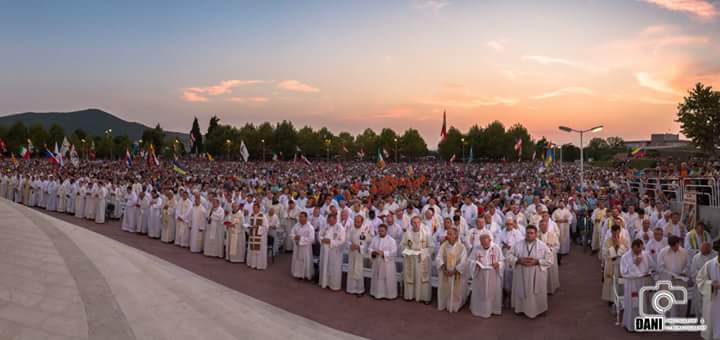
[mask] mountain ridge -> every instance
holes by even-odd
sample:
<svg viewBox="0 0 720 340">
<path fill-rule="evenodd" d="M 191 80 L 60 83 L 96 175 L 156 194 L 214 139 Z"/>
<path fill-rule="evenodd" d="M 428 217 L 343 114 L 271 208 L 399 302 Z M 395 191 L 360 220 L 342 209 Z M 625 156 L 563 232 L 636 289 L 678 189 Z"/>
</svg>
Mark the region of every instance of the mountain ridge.
<svg viewBox="0 0 720 340">
<path fill-rule="evenodd" d="M 41 123 L 47 130 L 52 124 L 57 124 L 63 128 L 66 135 L 70 135 L 77 129 L 81 129 L 91 136 L 100 136 L 104 134 L 107 129 L 112 129 L 112 135 L 117 136 L 126 135 L 132 140 L 140 139 L 144 130 L 153 128 L 138 122 L 128 121 L 121 118 L 101 109 L 95 108 L 90 108 L 81 110 L 66 112 L 30 112 L 16 113 L 3 116 L 0 116 L 0 125 L 9 128 L 19 120 L 28 128 L 34 124 Z M 166 138 L 177 138 L 184 142 L 189 140 L 189 134 L 165 130 Z"/>
</svg>

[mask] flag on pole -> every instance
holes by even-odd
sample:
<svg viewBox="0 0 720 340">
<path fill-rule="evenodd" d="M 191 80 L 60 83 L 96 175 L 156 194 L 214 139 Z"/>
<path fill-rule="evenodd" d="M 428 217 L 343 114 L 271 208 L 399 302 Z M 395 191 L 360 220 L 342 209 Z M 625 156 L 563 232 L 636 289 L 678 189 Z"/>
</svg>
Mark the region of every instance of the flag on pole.
<svg viewBox="0 0 720 340">
<path fill-rule="evenodd" d="M 63 157 L 63 156 L 59 151 L 57 141 L 54 146 L 54 152 L 55 158 L 57 162 L 61 167 L 64 166 Z"/>
<path fill-rule="evenodd" d="M 453 154 L 449 160 L 449 163 L 453 163 L 456 159 L 456 154 Z"/>
<path fill-rule="evenodd" d="M 70 144 L 67 138 L 68 137 L 64 137 L 60 152 L 63 157 L 70 151 Z"/>
<path fill-rule="evenodd" d="M 18 162 L 14 154 L 15 153 L 11 153 L 11 160 L 13 164 L 13 165 L 17 165 L 18 163 Z"/>
<path fill-rule="evenodd" d="M 536 151 L 538 150 L 533 150 L 532 158 L 533 162 L 536 158 Z"/>
<path fill-rule="evenodd" d="M 301 154 L 300 157 L 303 162 L 309 166 L 311 165 L 311 163 L 305 156 Z"/>
<path fill-rule="evenodd" d="M 382 151 L 383 154 L 385 158 L 389 158 L 389 154 L 387 150 L 383 148 Z"/>
<path fill-rule="evenodd" d="M 553 147 L 549 147 L 546 152 L 545 159 L 545 167 L 549 167 L 555 160 L 555 151 Z"/>
<path fill-rule="evenodd" d="M 348 153 L 349 151 L 345 145 L 342 145 L 342 150 L 344 153 Z"/>
<path fill-rule="evenodd" d="M 31 140 L 28 137 L 27 141 L 28 143 L 27 147 L 30 154 L 34 152 L 34 145 L 33 145 Z"/>
<path fill-rule="evenodd" d="M 386 165 L 381 152 L 379 148 L 377 154 L 378 159 L 377 163 L 378 169 L 379 167 L 382 171 L 385 167 L 385 165 Z"/>
<path fill-rule="evenodd" d="M 443 114 L 443 122 L 440 134 L 441 138 L 441 141 L 443 141 L 446 139 L 447 135 L 446 113 L 446 112 L 444 109 Z"/>
<path fill-rule="evenodd" d="M 155 151 L 154 146 L 152 143 L 149 148 L 150 149 L 149 154 L 147 159 L 148 165 L 148 166 L 152 167 L 153 166 L 159 166 L 160 164 L 159 160 L 156 155 Z"/>
<path fill-rule="evenodd" d="M 469 156 L 467 162 L 469 163 L 473 162 L 474 156 L 473 146 L 471 145 L 469 153 Z"/>
<path fill-rule="evenodd" d="M 58 159 L 56 158 L 55 154 L 48 149 L 46 147 L 46 155 L 48 159 L 51 164 L 60 164 Z"/>
<path fill-rule="evenodd" d="M 126 163 L 128 168 L 131 168 L 133 166 L 133 162 L 131 153 L 130 153 L 129 149 L 126 148 Z"/>
<path fill-rule="evenodd" d="M 274 161 L 278 161 L 278 154 L 277 154 L 273 152 L 272 156 L 272 160 Z"/>
<path fill-rule="evenodd" d="M 91 145 L 90 150 L 88 156 L 88 157 L 90 160 L 94 160 L 96 159 L 96 155 L 95 148 L 94 139 L 92 142 L 91 140 Z"/>
<path fill-rule="evenodd" d="M 3 139 L 1 137 L 0 139 L 0 152 L 5 153 L 3 152 L 7 152 L 6 145 Z"/>
<path fill-rule="evenodd" d="M 213 162 L 211 161 L 215 161 L 214 160 L 213 156 L 209 153 L 206 154 L 207 156 L 208 161 Z"/>
<path fill-rule="evenodd" d="M 242 157 L 244 162 L 247 162 L 250 156 L 247 148 L 243 141 L 241 141 L 240 152 L 241 157 Z"/>
<path fill-rule="evenodd" d="M 357 153 L 358 157 L 362 159 L 364 158 L 365 154 L 364 150 L 362 149 L 360 149 Z"/>
<path fill-rule="evenodd" d="M 176 158 L 173 162 L 173 170 L 178 173 L 182 175 L 187 175 L 188 172 L 186 167 L 179 163 L 177 159 Z"/>
<path fill-rule="evenodd" d="M 19 152 L 20 157 L 25 160 L 29 159 L 30 157 L 30 153 L 29 149 L 24 146 L 21 146 Z"/>
<path fill-rule="evenodd" d="M 523 142 L 521 138 L 518 138 L 515 144 L 515 149 L 519 156 L 523 155 L 522 154 L 522 148 Z"/>
<path fill-rule="evenodd" d="M 71 145 L 70 150 L 70 156 L 71 164 L 76 167 L 80 166 L 79 165 L 79 157 L 75 147 L 73 146 L 75 145 Z"/>
<path fill-rule="evenodd" d="M 195 145 L 195 143 L 196 139 L 194 134 L 191 130 L 190 135 L 190 144 L 191 150 Z"/>
</svg>

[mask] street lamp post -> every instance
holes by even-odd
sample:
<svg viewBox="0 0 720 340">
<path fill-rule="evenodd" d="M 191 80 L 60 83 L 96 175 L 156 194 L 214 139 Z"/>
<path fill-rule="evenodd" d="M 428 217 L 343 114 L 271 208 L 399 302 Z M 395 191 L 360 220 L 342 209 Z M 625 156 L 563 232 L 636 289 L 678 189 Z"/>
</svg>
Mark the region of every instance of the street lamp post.
<svg viewBox="0 0 720 340">
<path fill-rule="evenodd" d="M 110 143 L 110 159 L 111 161 L 114 159 L 113 154 L 114 145 L 113 144 L 111 138 L 112 129 L 107 129 L 105 132 Z"/>
<path fill-rule="evenodd" d="M 330 160 L 329 155 L 330 150 L 330 146 L 331 140 L 329 139 L 325 139 L 326 148 L 326 152 L 327 162 L 331 161 Z"/>
<path fill-rule="evenodd" d="M 465 160 L 465 153 L 464 149 L 465 143 L 465 139 L 463 136 L 461 139 L 462 156 L 462 161 L 464 164 Z"/>
<path fill-rule="evenodd" d="M 86 150 L 85 147 L 85 143 L 86 141 L 83 137 L 81 140 L 82 147 L 81 154 L 86 157 L 84 158 L 87 160 Z"/>
<path fill-rule="evenodd" d="M 603 129 L 603 125 L 599 125 L 592 128 L 584 130 L 578 130 L 565 126 L 561 126 L 558 128 L 562 131 L 570 133 L 574 132 L 579 133 L 580 137 L 580 173 L 581 191 L 583 191 L 585 186 L 584 179 L 584 166 L 583 137 L 584 133 L 592 132 L 593 133 L 599 132 Z"/>
<path fill-rule="evenodd" d="M 265 140 L 263 139 L 261 139 L 262 149 L 262 161 L 265 162 Z"/>
<path fill-rule="evenodd" d="M 229 156 L 230 150 L 231 141 L 228 139 L 226 139 L 226 160 L 228 161 L 230 160 Z"/>
<path fill-rule="evenodd" d="M 394 138 L 395 146 L 395 162 L 397 163 L 399 159 L 398 150 L 398 138 Z"/>
</svg>

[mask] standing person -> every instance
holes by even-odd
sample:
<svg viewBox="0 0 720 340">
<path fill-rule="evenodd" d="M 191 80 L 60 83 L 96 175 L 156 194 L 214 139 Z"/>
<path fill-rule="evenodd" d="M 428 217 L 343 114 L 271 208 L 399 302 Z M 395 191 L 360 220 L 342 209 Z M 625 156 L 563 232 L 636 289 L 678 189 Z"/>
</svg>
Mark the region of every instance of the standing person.
<svg viewBox="0 0 720 340">
<path fill-rule="evenodd" d="M 594 210 L 591 216 L 593 226 L 592 231 L 591 248 L 593 252 L 600 250 L 602 246 L 602 225 L 605 218 L 607 214 L 607 209 L 603 200 L 598 201 L 598 206 Z"/>
<path fill-rule="evenodd" d="M 136 219 L 137 215 L 136 211 L 137 207 L 137 197 L 131 187 L 128 186 L 127 190 L 124 213 L 122 223 L 122 229 L 129 232 L 136 232 Z M 80 201 L 77 206 L 79 210 L 76 210 L 76 217 L 78 212 L 84 211 L 84 198 L 80 198 Z M 82 187 L 80 193 L 81 197 L 83 197 L 84 187 Z"/>
<path fill-rule="evenodd" d="M 388 226 L 382 223 L 378 228 L 378 235 L 373 238 L 368 248 L 372 261 L 372 275 L 371 280 L 370 295 L 377 299 L 393 299 L 397 298 L 397 272 L 395 260 L 397 249 L 397 244 L 395 240 L 388 235 Z M 363 218 L 359 214 L 357 217 Z"/>
<path fill-rule="evenodd" d="M 707 329 L 702 334 L 703 338 L 707 340 L 715 340 L 720 339 L 720 294 L 717 292 L 720 292 L 720 256 L 706 262 L 697 275 L 696 280 L 700 292 L 703 298 L 703 307 L 702 316 L 707 325 Z"/>
<path fill-rule="evenodd" d="M 161 241 L 165 243 L 173 243 L 175 236 L 176 220 L 175 216 L 176 204 L 175 200 L 174 195 L 171 189 L 168 189 L 165 194 L 165 198 L 163 201 L 161 222 L 162 226 L 161 237 Z"/>
<path fill-rule="evenodd" d="M 311 224 L 308 223 L 308 217 L 305 211 L 299 213 L 298 217 L 298 221 L 292 228 L 290 233 L 294 244 L 292 249 L 293 249 L 291 272 L 293 277 L 300 279 L 312 280 L 314 276 L 314 269 L 312 251 L 312 245 L 315 240 L 315 234 L 314 229 Z"/>
<path fill-rule="evenodd" d="M 363 223 L 364 219 L 361 215 L 356 215 L 353 220 L 353 224 L 351 228 L 347 230 L 348 258 L 348 267 L 346 279 L 346 292 L 350 294 L 355 294 L 359 296 L 363 296 L 365 291 L 364 284 L 364 261 L 367 254 L 367 245 L 371 239 L 369 227 Z"/>
<path fill-rule="evenodd" d="M 514 265 L 514 269 L 512 285 L 512 303 L 515 313 L 522 313 L 530 318 L 534 318 L 548 310 L 547 299 L 547 271 L 553 262 L 552 251 L 541 241 L 537 240 L 537 228 L 533 225 L 527 225 L 525 239 L 514 244 L 510 253 L 508 261 Z"/>
<path fill-rule="evenodd" d="M 136 205 L 137 209 L 136 230 L 141 234 L 147 234 L 148 230 L 150 210 L 150 205 L 151 199 L 145 191 L 141 191 L 138 197 L 138 201 Z"/>
<path fill-rule="evenodd" d="M 190 223 L 190 230 L 189 245 L 191 253 L 198 253 L 203 251 L 203 244 L 204 232 L 207 226 L 207 219 L 208 213 L 204 206 L 201 204 L 201 200 L 196 199 L 194 202 L 194 206 L 190 209 L 188 218 L 187 218 Z"/>
<path fill-rule="evenodd" d="M 463 275 L 467 253 L 465 246 L 458 239 L 458 231 L 453 226 L 446 230 L 446 239 L 440 247 L 435 262 L 439 274 L 437 296 L 438 294 L 438 310 L 451 312 L 457 312 L 464 305 L 467 295 L 467 280 L 465 275 Z"/>
<path fill-rule="evenodd" d="M 554 257 L 559 250 L 560 244 L 559 238 L 557 232 L 551 231 L 549 229 L 549 224 L 547 220 L 541 220 L 540 223 L 539 239 L 546 244 L 546 245 L 552 252 Z M 554 294 L 560 286 L 559 271 L 558 264 L 553 262 L 548 271 L 548 282 L 547 280 L 549 294 Z"/>
<path fill-rule="evenodd" d="M 641 239 L 637 239 L 632 242 L 631 251 L 624 253 L 620 260 L 620 274 L 624 280 L 624 303 L 623 326 L 629 331 L 634 331 L 634 320 L 639 314 L 638 305 L 640 288 L 652 285 L 652 279 L 649 274 L 654 266 L 652 258 L 643 250 L 643 243 Z"/>
<path fill-rule="evenodd" d="M 232 203 L 232 210 L 226 217 L 224 223 L 227 229 L 226 252 L 225 258 L 230 262 L 237 263 L 241 263 L 245 262 L 246 250 L 246 232 L 244 220 L 244 212 L 240 207 L 240 203 L 236 201 Z"/>
<path fill-rule="evenodd" d="M 285 228 L 285 236 L 284 245 L 283 249 L 287 252 L 293 252 L 293 247 L 295 242 L 291 233 L 299 218 L 300 210 L 296 205 L 295 200 L 289 200 L 287 204 L 287 208 L 282 222 L 282 227 Z"/>
<path fill-rule="evenodd" d="M 224 247 L 225 233 L 226 229 L 224 224 L 225 216 L 225 211 L 220 205 L 219 199 L 216 196 L 211 199 L 212 208 L 209 214 L 207 231 L 205 234 L 204 243 L 203 247 L 205 256 L 219 257 L 222 258 L 224 254 Z"/>
<path fill-rule="evenodd" d="M 692 258 L 690 269 L 690 279 L 693 284 L 688 288 L 688 292 L 691 303 L 691 312 L 690 314 L 696 317 L 701 317 L 703 301 L 696 281 L 697 275 L 705 264 L 718 256 L 718 253 L 712 249 L 712 245 L 708 242 L 704 242 L 700 247 L 700 251 Z"/>
<path fill-rule="evenodd" d="M 266 217 L 260 210 L 260 205 L 257 201 L 253 204 L 252 213 L 249 217 L 248 233 L 249 235 L 248 243 L 247 260 L 246 262 L 247 266 L 254 269 L 263 270 L 267 268 L 267 244 L 268 222 Z"/>
<path fill-rule="evenodd" d="M 687 233 L 684 243 L 684 247 L 688 252 L 691 258 L 700 251 L 700 247 L 704 242 L 708 242 L 712 240 L 710 233 L 706 231 L 705 224 L 702 222 L 698 222 L 695 228 Z"/>
<path fill-rule="evenodd" d="M 343 254 L 342 252 L 345 244 L 346 232 L 342 226 L 337 222 L 337 214 L 330 214 L 327 218 L 327 225 L 319 232 L 319 238 L 321 245 L 320 259 L 319 263 L 320 271 L 320 279 L 319 283 L 322 288 L 328 287 L 332 290 L 337 291 L 341 289 Z"/>
<path fill-rule="evenodd" d="M 108 190 L 101 179 L 98 183 L 95 193 L 95 223 L 101 224 L 105 223 L 106 215 L 107 202 Z"/>
<path fill-rule="evenodd" d="M 614 303 L 613 290 L 613 277 L 619 274 L 620 259 L 624 253 L 628 251 L 630 247 L 630 243 L 621 233 L 621 229 L 620 225 L 616 224 L 611 227 L 611 237 L 606 240 L 602 250 L 604 263 L 603 270 L 603 286 L 601 298 L 609 303 Z"/>
<path fill-rule="evenodd" d="M 189 247 L 190 241 L 190 215 L 193 205 L 188 196 L 188 192 L 184 190 L 181 190 L 181 199 L 176 206 L 175 216 L 176 220 L 176 227 L 174 244 L 185 248 Z"/>
<path fill-rule="evenodd" d="M 83 180 L 78 180 L 78 188 L 76 192 L 75 199 L 75 211 L 74 216 L 77 218 L 83 218 L 85 206 L 85 198 L 86 188 L 85 184 Z M 42 195 L 42 190 L 39 183 L 38 190 L 38 195 Z M 123 227 L 125 222 L 125 220 L 123 217 Z M 134 230 L 134 218 L 132 226 Z"/>
<path fill-rule="evenodd" d="M 162 229 L 161 223 L 163 202 L 157 191 L 152 191 L 152 197 L 150 207 L 148 227 L 148 236 L 151 238 L 158 239 L 161 237 Z"/>
<path fill-rule="evenodd" d="M 660 280 L 670 280 L 674 286 L 678 286 L 687 287 L 688 274 L 690 262 L 688 252 L 681 245 L 681 238 L 672 234 L 668 239 L 668 245 L 661 250 L 657 257 L 657 267 Z M 687 304 L 675 304 L 669 312 L 669 316 L 674 317 L 685 317 L 687 309 Z M 682 298 L 676 290 L 676 299 L 681 300 Z"/>
<path fill-rule="evenodd" d="M 502 295 L 504 257 L 501 248 L 492 242 L 492 239 L 489 234 L 482 234 L 479 238 L 479 245 L 473 248 L 467 260 L 467 265 L 472 284 L 472 291 L 470 305 L 470 310 L 473 315 L 488 318 L 493 314 L 497 315 L 501 315 L 503 302 Z"/>
<path fill-rule="evenodd" d="M 558 265 L 560 265 L 562 256 L 569 254 L 570 250 L 570 222 L 572 218 L 572 214 L 568 208 L 566 207 L 565 200 L 561 199 L 558 204 L 557 209 L 553 212 L 552 217 L 553 221 L 556 223 L 558 228 L 559 228 L 558 233 L 560 245 L 557 255 L 558 255 Z"/>
<path fill-rule="evenodd" d="M 428 230 L 421 221 L 420 217 L 416 216 L 411 219 L 411 229 L 405 232 L 401 244 L 403 260 L 403 281 L 404 287 L 403 292 L 405 300 L 414 300 L 428 304 L 432 301 L 430 277 L 431 275 L 431 267 L 432 240 Z"/>
</svg>

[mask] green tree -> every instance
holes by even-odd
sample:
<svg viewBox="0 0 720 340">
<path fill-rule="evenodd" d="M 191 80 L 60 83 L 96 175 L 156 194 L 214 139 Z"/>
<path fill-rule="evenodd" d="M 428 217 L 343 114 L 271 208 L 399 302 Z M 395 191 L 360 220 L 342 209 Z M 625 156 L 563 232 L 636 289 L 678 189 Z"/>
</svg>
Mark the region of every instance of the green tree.
<svg viewBox="0 0 720 340">
<path fill-rule="evenodd" d="M 18 121 L 13 124 L 7 132 L 6 139 L 7 146 L 10 151 L 14 152 L 18 152 L 21 145 L 27 145 L 28 134 L 28 130 L 22 122 Z"/>
<path fill-rule="evenodd" d="M 192 137 L 195 141 L 191 149 L 191 153 L 197 154 L 203 152 L 203 136 L 200 129 L 197 117 L 194 117 L 190 133 Z"/>
<path fill-rule="evenodd" d="M 598 137 L 591 139 L 584 153 L 584 157 L 591 158 L 594 160 L 606 160 L 611 158 L 612 151 L 609 145 L 606 140 L 602 138 Z"/>
<path fill-rule="evenodd" d="M 447 132 L 447 136 L 439 143 L 438 148 L 438 153 L 443 159 L 447 160 L 451 159 L 454 154 L 457 160 L 461 159 L 463 147 L 462 144 L 462 140 L 464 137 L 460 131 L 456 127 L 451 126 Z"/>
<path fill-rule="evenodd" d="M 509 160 L 516 160 L 520 157 L 524 160 L 529 160 L 532 158 L 532 154 L 534 147 L 529 133 L 525 127 L 518 123 L 514 125 L 509 129 L 507 130 L 506 143 L 509 148 L 505 150 L 506 154 L 503 156 Z M 518 151 L 514 149 L 518 140 L 522 140 L 522 145 L 520 155 L 518 155 Z"/>
<path fill-rule="evenodd" d="M 395 131 L 389 128 L 383 128 L 379 136 L 379 143 L 378 147 L 386 151 L 391 155 L 391 159 L 394 160 L 395 158 L 395 140 L 399 138 Z M 398 149 L 399 147 L 399 139 L 398 141 Z M 399 154 L 398 157 L 399 160 Z"/>
<path fill-rule="evenodd" d="M 400 153 L 409 159 L 416 159 L 419 157 L 425 156 L 428 152 L 426 143 L 420 134 L 418 130 L 410 128 L 405 131 L 400 139 Z"/>
<path fill-rule="evenodd" d="M 565 162 L 573 162 L 580 159 L 580 151 L 579 147 L 576 146 L 568 143 L 569 144 L 563 144 L 561 147 L 562 156 L 562 160 Z M 558 160 L 560 159 L 558 154 Z"/>
<path fill-rule="evenodd" d="M 367 159 L 374 159 L 376 156 L 377 150 L 379 146 L 379 136 L 371 129 L 367 127 L 361 134 L 356 137 L 356 146 L 365 153 Z"/>
<path fill-rule="evenodd" d="M 491 159 L 498 160 L 508 156 L 514 145 L 512 140 L 506 136 L 504 125 L 498 121 L 494 121 L 487 126 L 484 130 L 484 135 L 488 142 L 486 153 L 487 157 Z M 514 155 L 515 159 L 518 156 Z"/>
<path fill-rule="evenodd" d="M 677 120 L 681 125 L 681 132 L 686 136 L 692 140 L 695 145 L 699 147 L 705 152 L 712 155 L 717 155 L 720 147 L 720 92 L 714 91 L 711 86 L 705 86 L 701 83 L 697 83 L 694 89 L 690 90 L 682 103 L 678 104 Z"/>
<path fill-rule="evenodd" d="M 145 129 L 142 135 L 143 146 L 149 147 L 149 145 L 153 145 L 156 151 L 161 149 L 164 145 L 165 136 L 166 136 L 164 131 L 158 123 L 154 129 Z"/>
<path fill-rule="evenodd" d="M 55 142 L 56 143 L 60 146 L 65 136 L 64 130 L 60 125 L 56 124 L 52 124 L 48 130 L 48 141 L 47 139 L 48 148 L 50 148 L 54 147 Z"/>
<path fill-rule="evenodd" d="M 274 134 L 273 138 L 274 142 L 274 148 L 272 151 L 282 155 L 286 160 L 294 154 L 296 147 L 298 144 L 298 134 L 291 122 L 284 120 L 282 122 L 277 124 L 274 130 Z"/>
<path fill-rule="evenodd" d="M 46 144 L 51 148 L 54 146 L 50 143 L 48 134 L 41 123 L 36 123 L 31 126 L 28 130 L 28 138 L 32 141 L 34 145 L 38 146 L 42 146 Z"/>
</svg>

